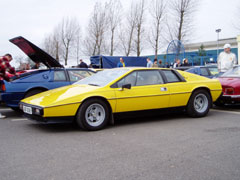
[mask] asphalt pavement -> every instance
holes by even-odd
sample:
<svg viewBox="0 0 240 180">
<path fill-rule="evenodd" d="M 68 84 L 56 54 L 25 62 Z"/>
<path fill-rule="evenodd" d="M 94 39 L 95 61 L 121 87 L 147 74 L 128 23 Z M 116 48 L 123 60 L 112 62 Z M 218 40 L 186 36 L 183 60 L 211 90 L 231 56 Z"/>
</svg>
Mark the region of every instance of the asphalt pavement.
<svg viewBox="0 0 240 180">
<path fill-rule="evenodd" d="M 148 117 L 118 120 L 114 126 L 109 126 L 104 130 L 93 132 L 82 131 L 70 124 L 60 124 L 44 125 L 33 123 L 10 109 L 1 107 L 0 112 L 4 113 L 8 117 L 0 120 L 0 180 L 7 180 L 76 180 L 132 180 L 136 179 L 143 180 L 239 180 L 240 176 L 240 108 L 233 108 L 227 109 L 215 108 L 210 111 L 207 117 L 201 118 L 191 118 L 181 114 L 176 114 L 164 115 L 157 117 Z"/>
</svg>

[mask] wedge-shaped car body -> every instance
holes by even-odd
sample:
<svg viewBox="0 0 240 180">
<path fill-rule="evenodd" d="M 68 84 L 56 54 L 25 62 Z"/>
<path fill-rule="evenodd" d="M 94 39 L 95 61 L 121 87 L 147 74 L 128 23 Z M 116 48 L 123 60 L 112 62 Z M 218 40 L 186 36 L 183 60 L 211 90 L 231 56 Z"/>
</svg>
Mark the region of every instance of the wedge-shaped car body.
<svg viewBox="0 0 240 180">
<path fill-rule="evenodd" d="M 22 37 L 17 37 L 10 40 L 13 43 L 19 47 L 31 59 L 35 62 L 40 62 L 49 68 L 47 69 L 42 69 L 23 71 L 19 73 L 19 77 L 12 77 L 12 81 L 8 82 L 3 80 L 0 81 L 0 101 L 2 101 L 8 106 L 15 110 L 18 110 L 18 106 L 21 99 L 25 98 L 38 93 L 51 89 L 71 84 L 79 80 L 89 76 L 96 72 L 92 71 L 94 70 L 79 68 L 63 68 L 61 64 L 56 60 L 45 52 L 30 42 Z"/>
<path fill-rule="evenodd" d="M 236 66 L 234 67 L 223 74 L 219 77 L 218 78 L 222 86 L 222 95 L 215 104 L 218 105 L 231 104 L 240 103 L 240 66 Z"/>
<path fill-rule="evenodd" d="M 220 95 L 222 91 L 221 85 L 219 81 L 210 79 L 182 71 L 178 71 L 171 69 L 147 68 L 119 68 L 113 69 L 105 70 L 79 81 L 72 85 L 44 92 L 34 96 L 25 99 L 21 101 L 20 106 L 26 116 L 30 119 L 46 123 L 57 122 L 76 121 L 81 128 L 89 130 L 98 130 L 102 128 L 115 117 L 123 113 L 137 113 L 170 108 L 177 108 L 181 107 L 185 109 L 190 116 L 197 117 L 205 116 L 208 112 L 212 104 Z"/>
</svg>

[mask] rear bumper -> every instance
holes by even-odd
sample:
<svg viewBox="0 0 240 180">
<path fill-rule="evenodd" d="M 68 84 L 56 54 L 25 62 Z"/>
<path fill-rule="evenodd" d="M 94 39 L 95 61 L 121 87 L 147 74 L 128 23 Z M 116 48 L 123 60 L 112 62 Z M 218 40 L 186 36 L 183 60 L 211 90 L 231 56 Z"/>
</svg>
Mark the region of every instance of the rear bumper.
<svg viewBox="0 0 240 180">
<path fill-rule="evenodd" d="M 239 103 L 240 101 L 240 95 L 223 95 L 218 99 L 226 103 Z"/>
</svg>

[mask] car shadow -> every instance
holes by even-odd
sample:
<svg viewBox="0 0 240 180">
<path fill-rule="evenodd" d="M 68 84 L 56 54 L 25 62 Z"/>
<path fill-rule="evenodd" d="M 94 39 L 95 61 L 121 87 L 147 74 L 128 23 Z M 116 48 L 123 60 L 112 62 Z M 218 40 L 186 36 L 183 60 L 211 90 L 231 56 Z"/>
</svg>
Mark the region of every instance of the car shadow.
<svg viewBox="0 0 240 180">
<path fill-rule="evenodd" d="M 174 113 L 168 114 L 150 115 L 143 116 L 139 117 L 134 117 L 120 118 L 116 118 L 114 124 L 114 126 L 109 126 L 112 127 L 117 127 L 130 125 L 137 124 L 154 123 L 160 122 L 159 123 L 166 121 L 176 121 L 174 120 L 180 121 L 184 119 L 184 120 L 188 119 L 192 119 L 184 113 L 182 112 L 176 112 Z"/>
<path fill-rule="evenodd" d="M 66 123 L 50 124 L 40 124 L 33 122 L 31 123 L 33 124 L 28 124 L 28 126 L 37 130 L 46 132 L 51 133 L 60 133 L 69 132 L 80 131 L 80 128 L 76 125 L 72 123 Z"/>
<path fill-rule="evenodd" d="M 213 109 L 226 110 L 230 110 L 235 111 L 236 110 L 240 110 L 240 103 L 236 104 L 226 104 L 221 106 L 217 106 L 215 105 L 214 104 Z"/>
<path fill-rule="evenodd" d="M 149 115 L 138 117 L 117 118 L 116 117 L 114 124 L 115 125 L 107 125 L 103 130 L 104 132 L 104 129 L 111 129 L 125 126 L 134 125 L 139 125 L 147 123 L 160 123 L 164 121 L 176 121 L 174 120 L 181 121 L 182 119 L 187 120 L 185 119 L 189 117 L 186 114 L 182 113 L 173 113 L 169 114 L 165 114 L 160 116 L 158 115 Z M 26 124 L 31 128 L 33 128 L 39 131 L 43 131 L 49 133 L 58 133 L 77 132 L 88 132 L 90 131 L 86 131 L 79 128 L 76 123 L 69 123 L 49 124 L 41 124 L 34 122 Z M 191 119 L 193 118 L 188 118 Z"/>
</svg>

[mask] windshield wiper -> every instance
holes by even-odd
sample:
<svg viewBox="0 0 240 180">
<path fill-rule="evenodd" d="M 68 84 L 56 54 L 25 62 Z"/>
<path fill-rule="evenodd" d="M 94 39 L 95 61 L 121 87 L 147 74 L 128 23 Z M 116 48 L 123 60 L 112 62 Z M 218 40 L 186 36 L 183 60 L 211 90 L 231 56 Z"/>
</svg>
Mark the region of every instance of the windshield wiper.
<svg viewBox="0 0 240 180">
<path fill-rule="evenodd" d="M 92 83 L 88 84 L 88 85 L 95 86 L 100 86 L 96 84 L 90 84 Z"/>
</svg>

